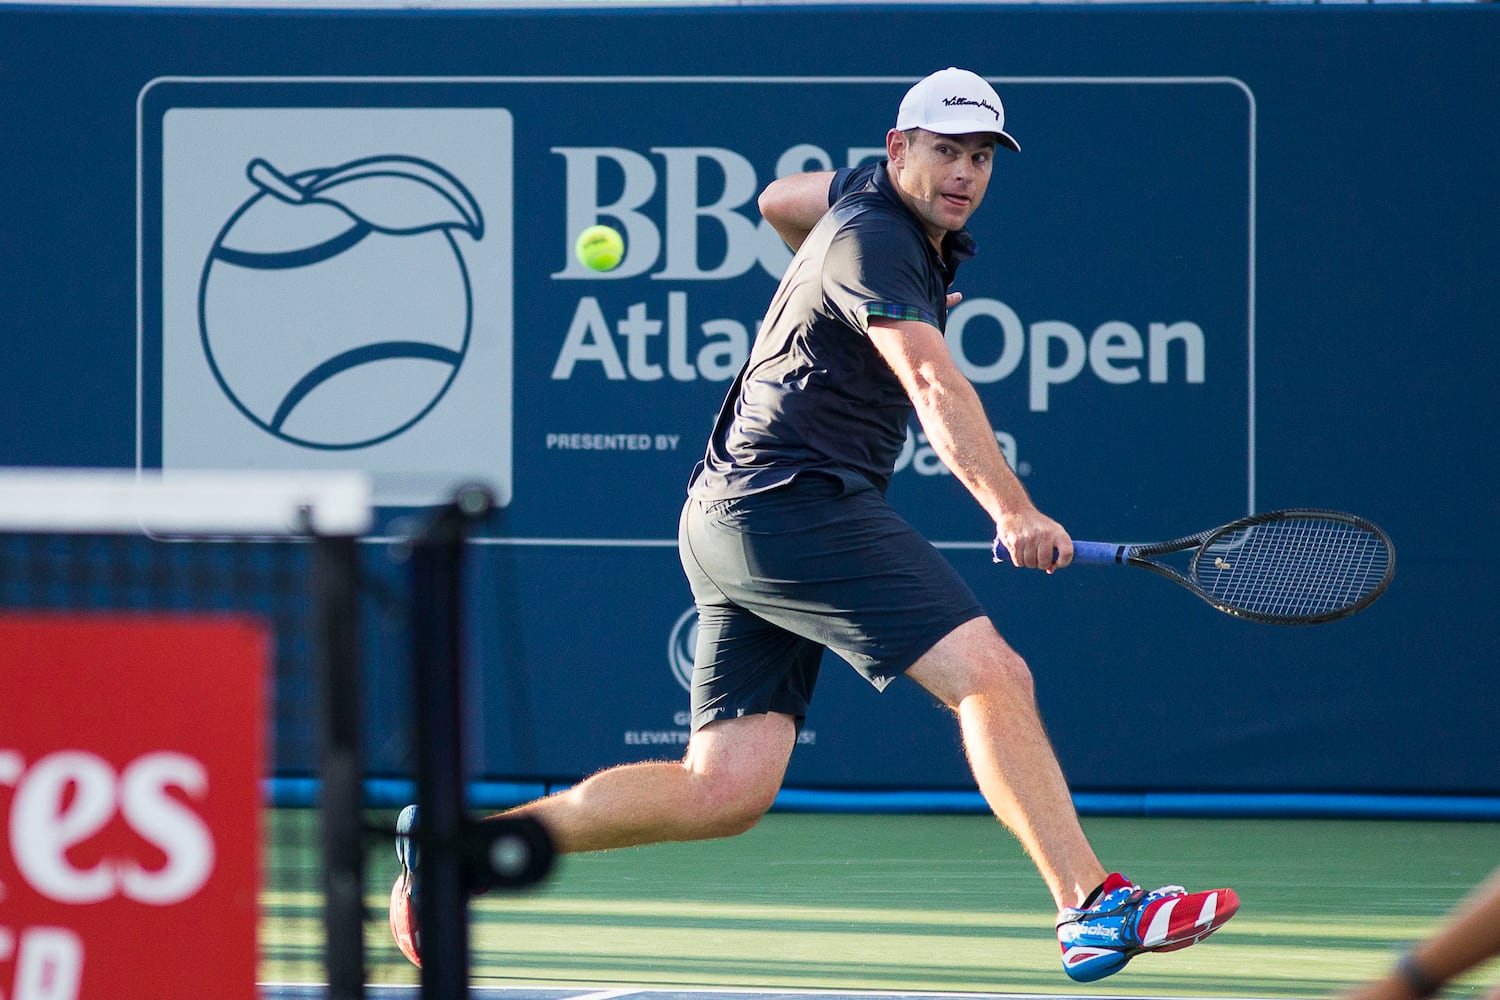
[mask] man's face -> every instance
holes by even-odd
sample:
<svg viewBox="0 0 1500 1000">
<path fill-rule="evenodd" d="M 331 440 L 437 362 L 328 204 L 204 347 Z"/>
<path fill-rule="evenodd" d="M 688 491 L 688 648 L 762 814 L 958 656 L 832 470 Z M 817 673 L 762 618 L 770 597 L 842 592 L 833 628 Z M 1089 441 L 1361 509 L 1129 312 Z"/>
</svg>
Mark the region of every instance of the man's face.
<svg viewBox="0 0 1500 1000">
<path fill-rule="evenodd" d="M 991 176 L 996 139 L 990 132 L 950 136 L 917 130 L 910 141 L 904 132 L 893 130 L 887 135 L 887 149 L 897 184 L 906 202 L 920 218 L 934 243 L 939 245 L 945 233 L 962 229 L 982 201 Z"/>
</svg>

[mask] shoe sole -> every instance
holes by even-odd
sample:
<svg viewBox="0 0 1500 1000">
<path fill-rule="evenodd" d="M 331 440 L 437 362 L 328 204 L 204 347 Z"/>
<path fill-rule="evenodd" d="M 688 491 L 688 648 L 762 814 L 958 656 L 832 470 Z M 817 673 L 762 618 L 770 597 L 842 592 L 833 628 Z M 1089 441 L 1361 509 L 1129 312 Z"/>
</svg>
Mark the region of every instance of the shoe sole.
<svg viewBox="0 0 1500 1000">
<path fill-rule="evenodd" d="M 412 836 L 417 818 L 417 806 L 408 804 L 399 814 L 396 825 L 396 856 L 403 869 L 393 885 L 390 901 L 389 922 L 391 931 L 399 950 L 414 966 L 421 967 L 420 950 L 420 934 L 412 900 L 413 872 L 416 851 Z"/>
<path fill-rule="evenodd" d="M 412 909 L 409 885 L 411 872 L 404 870 L 396 880 L 392 889 L 389 914 L 390 929 L 397 946 L 405 958 L 417 967 L 421 968 L 420 947 L 420 936 Z"/>
</svg>

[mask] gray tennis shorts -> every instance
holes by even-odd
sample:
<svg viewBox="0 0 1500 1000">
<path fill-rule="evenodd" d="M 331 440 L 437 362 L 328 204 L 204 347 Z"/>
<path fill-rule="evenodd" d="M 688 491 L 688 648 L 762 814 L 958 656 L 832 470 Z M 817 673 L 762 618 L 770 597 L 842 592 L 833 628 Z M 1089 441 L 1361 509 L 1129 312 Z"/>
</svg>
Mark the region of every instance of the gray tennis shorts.
<svg viewBox="0 0 1500 1000">
<path fill-rule="evenodd" d="M 777 489 L 730 500 L 686 502 L 679 525 L 679 553 L 695 598 L 699 620 L 691 693 L 692 730 L 718 719 L 775 712 L 793 715 L 800 726 L 807 712 L 825 648 L 835 651 L 880 691 L 956 627 L 985 613 L 971 590 L 941 554 L 889 506 L 882 494 L 862 478 L 810 472 Z"/>
</svg>

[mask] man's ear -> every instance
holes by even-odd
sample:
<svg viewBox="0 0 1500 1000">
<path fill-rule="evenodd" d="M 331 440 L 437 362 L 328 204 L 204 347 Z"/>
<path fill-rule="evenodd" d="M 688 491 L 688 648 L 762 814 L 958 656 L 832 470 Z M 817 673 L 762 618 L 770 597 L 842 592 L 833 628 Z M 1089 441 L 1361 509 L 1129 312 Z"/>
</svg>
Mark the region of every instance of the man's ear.
<svg viewBox="0 0 1500 1000">
<path fill-rule="evenodd" d="M 899 167 L 903 164 L 908 143 L 905 133 L 894 128 L 888 131 L 886 138 L 886 148 L 888 157 L 893 164 Z"/>
</svg>

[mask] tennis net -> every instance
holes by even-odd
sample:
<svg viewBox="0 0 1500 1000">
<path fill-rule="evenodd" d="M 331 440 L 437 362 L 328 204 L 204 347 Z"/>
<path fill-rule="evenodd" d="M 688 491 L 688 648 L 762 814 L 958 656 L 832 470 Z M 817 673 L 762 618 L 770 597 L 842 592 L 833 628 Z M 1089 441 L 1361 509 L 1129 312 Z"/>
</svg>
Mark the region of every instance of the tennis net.
<svg viewBox="0 0 1500 1000">
<path fill-rule="evenodd" d="M 336 1000 L 364 995 L 363 851 L 367 825 L 361 796 L 361 575 L 357 538 L 371 526 L 370 484 L 358 473 L 172 472 L 0 469 L 0 752 L 0 818 L 10 816 L 0 862 L 0 942 L 17 984 L 32 984 L 36 996 L 129 996 L 130 985 L 154 998 L 203 995 L 205 968 L 218 996 L 254 997 L 258 979 L 314 979 Z M 272 789 L 303 778 L 316 810 L 266 810 Z"/>
</svg>

